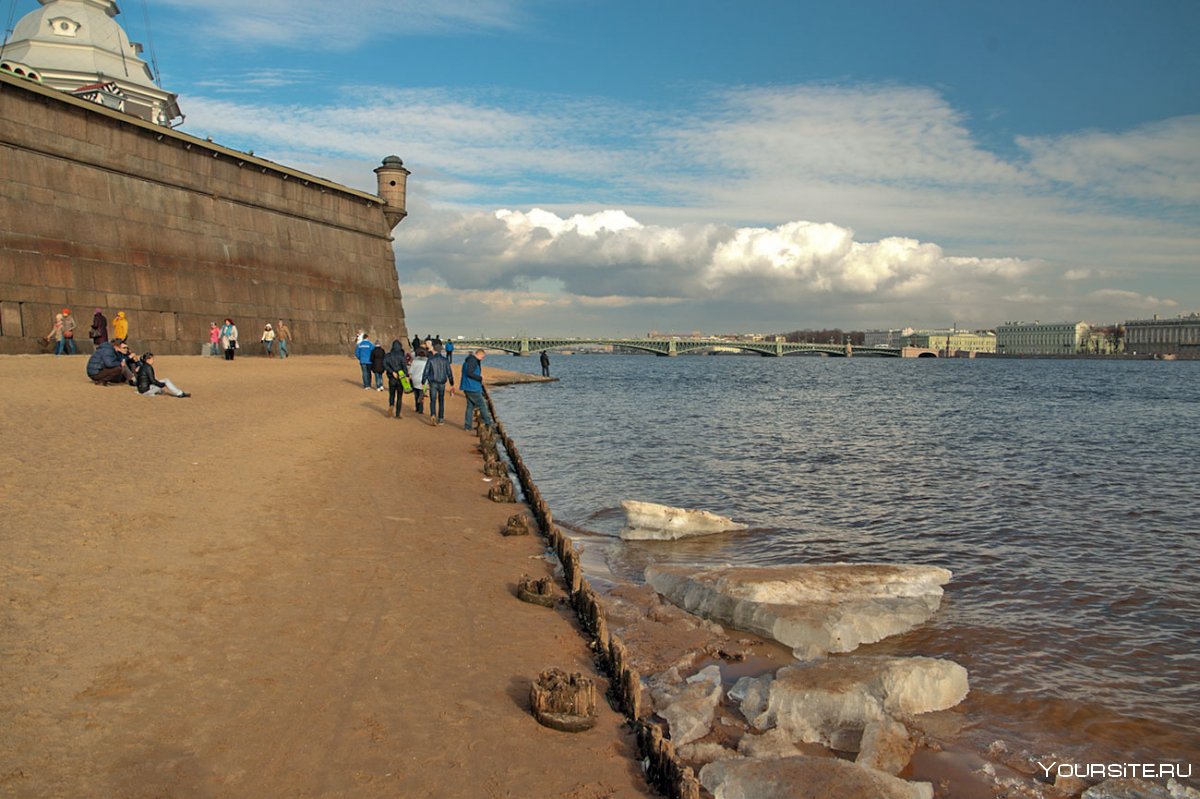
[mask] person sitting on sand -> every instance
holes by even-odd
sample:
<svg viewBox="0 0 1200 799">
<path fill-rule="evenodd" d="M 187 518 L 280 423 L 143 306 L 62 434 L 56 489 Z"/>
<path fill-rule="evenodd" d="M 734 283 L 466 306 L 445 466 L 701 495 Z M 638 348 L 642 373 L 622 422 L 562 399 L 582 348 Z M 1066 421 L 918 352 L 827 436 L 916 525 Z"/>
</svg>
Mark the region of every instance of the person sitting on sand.
<svg viewBox="0 0 1200 799">
<path fill-rule="evenodd" d="M 116 338 L 109 342 L 102 343 L 89 358 L 86 369 L 88 377 L 97 385 L 105 385 L 125 383 L 134 381 L 135 375 L 126 362 L 126 358 L 129 354 L 129 348 L 122 339 Z"/>
<path fill-rule="evenodd" d="M 138 393 L 145 396 L 153 396 L 165 392 L 181 399 L 192 396 L 175 386 L 169 379 L 158 380 L 155 374 L 153 353 L 147 352 L 141 356 L 136 382 Z"/>
</svg>

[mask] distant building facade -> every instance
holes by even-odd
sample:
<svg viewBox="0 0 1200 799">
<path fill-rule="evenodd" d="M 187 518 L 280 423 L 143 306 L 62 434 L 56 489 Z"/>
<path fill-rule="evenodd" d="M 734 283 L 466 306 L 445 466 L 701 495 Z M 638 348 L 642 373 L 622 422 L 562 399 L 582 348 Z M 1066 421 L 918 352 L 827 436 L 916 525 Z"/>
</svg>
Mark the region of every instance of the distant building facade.
<svg viewBox="0 0 1200 799">
<path fill-rule="evenodd" d="M 1124 350 L 1129 353 L 1175 355 L 1194 358 L 1200 356 L 1200 314 L 1193 313 L 1186 316 L 1164 319 L 1156 316 L 1150 319 L 1134 320 L 1125 321 Z"/>
<path fill-rule="evenodd" d="M 864 331 L 863 347 L 896 347 L 901 346 L 900 341 L 903 337 L 915 333 L 914 329 L 910 327 L 899 329 Z"/>
<path fill-rule="evenodd" d="M 1086 322 L 1074 322 L 1050 323 L 1006 323 L 996 328 L 996 352 L 1005 355 L 1047 355 L 1068 356 L 1086 351 L 1090 336 L 1090 327 Z"/>
<path fill-rule="evenodd" d="M 899 338 L 900 346 L 955 352 L 984 353 L 995 353 L 997 346 L 996 335 L 990 331 L 971 331 L 949 329 L 945 330 L 933 330 L 913 331 Z"/>
</svg>

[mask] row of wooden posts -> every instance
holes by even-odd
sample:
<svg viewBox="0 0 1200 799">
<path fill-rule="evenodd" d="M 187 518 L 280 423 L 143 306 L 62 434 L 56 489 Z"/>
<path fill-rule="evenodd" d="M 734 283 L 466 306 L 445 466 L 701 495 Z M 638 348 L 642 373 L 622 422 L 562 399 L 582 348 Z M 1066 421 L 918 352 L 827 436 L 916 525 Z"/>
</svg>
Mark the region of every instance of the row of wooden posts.
<svg viewBox="0 0 1200 799">
<path fill-rule="evenodd" d="M 691 767 L 684 765 L 677 756 L 674 745 L 665 735 L 662 726 L 643 715 L 641 676 L 631 664 L 629 653 L 623 641 L 609 630 L 602 602 L 584 576 L 579 556 L 571 540 L 554 525 L 553 516 L 512 440 L 499 422 L 492 399 L 485 389 L 485 396 L 493 419 L 498 421 L 494 433 L 483 425 L 477 425 L 486 468 L 490 452 L 497 452 L 496 439 L 502 444 L 539 530 L 558 557 L 562 566 L 569 603 L 576 613 L 582 627 L 593 639 L 592 644 L 600 668 L 610 678 L 610 694 L 634 730 L 647 781 L 670 799 L 700 799 L 700 785 Z M 509 480 L 506 473 L 496 479 Z"/>
</svg>

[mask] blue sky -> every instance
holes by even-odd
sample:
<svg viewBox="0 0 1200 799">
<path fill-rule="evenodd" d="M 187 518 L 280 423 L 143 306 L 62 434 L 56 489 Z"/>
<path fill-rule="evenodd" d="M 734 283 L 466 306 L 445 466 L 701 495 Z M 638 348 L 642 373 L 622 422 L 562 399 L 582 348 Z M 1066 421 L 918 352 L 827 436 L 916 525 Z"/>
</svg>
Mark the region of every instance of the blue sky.
<svg viewBox="0 0 1200 799">
<path fill-rule="evenodd" d="M 1111 321 L 1200 311 L 1200 36 L 1200 3 L 1178 0 L 1030 2 L 599 2 L 496 0 L 318 2 L 314 0 L 145 0 L 164 86 L 180 93 L 188 131 L 369 190 L 379 158 L 395 152 L 410 167 L 410 216 L 395 231 L 398 268 L 409 318 L 416 329 L 479 333 L 639 334 L 648 330 L 765 331 L 811 327 L 990 326 L 1015 319 Z M 148 40 L 141 0 L 125 0 L 121 20 L 134 39 Z"/>
</svg>

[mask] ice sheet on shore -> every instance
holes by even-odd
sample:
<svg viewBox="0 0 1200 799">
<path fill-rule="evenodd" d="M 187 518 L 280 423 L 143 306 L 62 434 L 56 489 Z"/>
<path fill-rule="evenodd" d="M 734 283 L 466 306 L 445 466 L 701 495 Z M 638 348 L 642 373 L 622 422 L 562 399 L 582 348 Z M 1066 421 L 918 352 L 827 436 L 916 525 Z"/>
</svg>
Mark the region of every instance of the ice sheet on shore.
<svg viewBox="0 0 1200 799">
<path fill-rule="evenodd" d="M 624 500 L 620 503 L 626 514 L 626 523 L 619 536 L 626 540 L 671 540 L 747 529 L 746 525 L 734 522 L 730 519 L 704 510 L 692 510 L 633 500 Z"/>
<path fill-rule="evenodd" d="M 675 683 L 671 678 L 651 680 L 651 690 L 657 714 L 668 722 L 671 739 L 678 747 L 699 739 L 710 733 L 716 708 L 723 692 L 719 666 L 711 665 L 683 681 Z M 673 677 L 678 677 L 678 672 L 672 668 Z"/>
<path fill-rule="evenodd" d="M 683 566 L 649 566 L 645 572 L 646 582 L 675 605 L 704 618 L 774 639 L 792 648 L 797 659 L 811 659 L 832 652 L 851 652 L 863 643 L 871 643 L 907 631 L 925 622 L 939 608 L 943 586 L 952 576 L 948 570 L 930 566 L 875 564 L 831 564 L 770 567 L 728 567 L 704 570 Z"/>
<path fill-rule="evenodd" d="M 838 759 L 798 756 L 763 760 L 753 759 L 725 759 L 706 765 L 699 773 L 701 784 L 718 799 L 861 799 L 866 796 L 875 799 L 933 799 L 932 786 L 928 783 L 907 782 L 896 777 Z"/>
<path fill-rule="evenodd" d="M 844 751 L 858 751 L 864 733 L 873 723 L 950 708 L 962 701 L 969 690 L 967 672 L 963 667 L 949 660 L 920 657 L 846 657 L 834 658 L 782 668 L 777 673 L 755 678 L 743 677 L 730 690 L 730 697 L 739 702 L 743 715 L 757 729 L 781 728 L 797 741 L 822 744 Z M 878 754 L 872 751 L 866 757 L 872 759 Z"/>
</svg>

